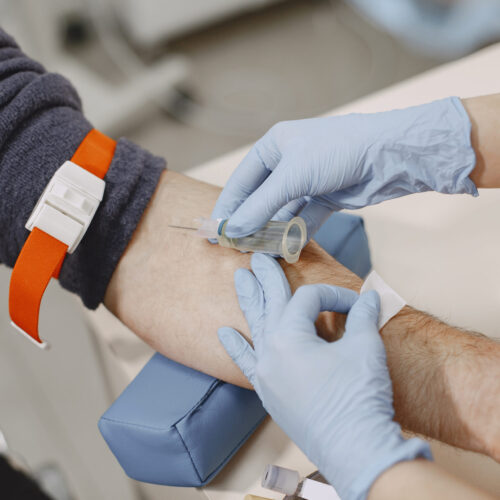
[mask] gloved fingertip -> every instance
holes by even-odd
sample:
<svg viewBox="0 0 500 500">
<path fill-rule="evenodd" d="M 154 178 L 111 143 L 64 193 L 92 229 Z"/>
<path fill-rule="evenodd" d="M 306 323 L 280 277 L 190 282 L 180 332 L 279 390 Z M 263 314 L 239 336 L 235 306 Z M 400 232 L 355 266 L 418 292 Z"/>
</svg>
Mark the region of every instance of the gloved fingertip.
<svg viewBox="0 0 500 500">
<path fill-rule="evenodd" d="M 229 327 L 223 327 L 218 329 L 218 337 L 225 350 L 234 362 L 240 369 L 250 382 L 253 384 L 256 361 L 255 353 L 250 345 L 245 338 L 240 335 L 237 331 Z"/>
<path fill-rule="evenodd" d="M 243 343 L 246 342 L 237 331 L 232 328 L 228 327 L 222 327 L 218 329 L 218 336 L 219 340 L 225 349 L 228 353 L 233 359 L 238 356 L 238 354 L 244 346 Z"/>
<path fill-rule="evenodd" d="M 251 272 L 248 269 L 244 268 L 237 268 L 234 272 L 234 278 L 235 282 L 240 279 L 244 279 L 245 275 L 249 272 Z"/>
<path fill-rule="evenodd" d="M 361 294 L 358 300 L 351 309 L 348 315 L 347 322 L 348 327 L 350 323 L 365 322 L 369 324 L 377 324 L 380 311 L 380 299 L 377 292 L 373 290 L 371 290 Z"/>
<path fill-rule="evenodd" d="M 210 217 L 211 220 L 225 220 L 231 217 L 232 214 L 234 210 L 231 210 L 222 205 L 219 206 L 220 200 L 219 200 L 216 205 L 211 214 Z"/>
<path fill-rule="evenodd" d="M 365 299 L 368 303 L 374 307 L 377 313 L 377 315 L 380 311 L 380 297 L 377 291 L 373 290 L 368 290 L 370 291 L 365 292 L 360 295 L 360 298 L 365 296 Z"/>
<path fill-rule="evenodd" d="M 256 217 L 257 211 L 254 206 L 253 199 L 247 199 L 242 204 L 230 217 L 225 228 L 225 236 L 232 238 L 240 238 L 255 233 L 261 226 L 265 224 L 266 220 L 262 221 L 259 217 Z"/>
<path fill-rule="evenodd" d="M 273 268 L 277 263 L 276 259 L 269 255 L 264 254 L 260 253 L 254 253 L 251 258 L 251 266 L 254 273 L 258 273 L 259 271 L 268 269 Z"/>
<path fill-rule="evenodd" d="M 210 238 L 208 239 L 209 243 L 213 244 L 217 244 L 218 243 L 217 239 L 213 238 Z"/>
<path fill-rule="evenodd" d="M 371 327 L 375 327 L 373 331 L 378 331 L 378 322 L 380 311 L 380 299 L 378 293 L 374 289 L 361 294 L 356 302 L 352 307 L 347 316 L 346 329 L 347 331 L 351 328 L 369 331 L 372 331 Z"/>
<path fill-rule="evenodd" d="M 254 291 L 254 284 L 255 278 L 251 272 L 248 269 L 240 268 L 235 271 L 234 276 L 234 282 L 236 291 L 239 296 L 246 296 L 251 295 Z"/>
<path fill-rule="evenodd" d="M 359 299 L 359 294 L 353 290 L 342 287 L 331 285 L 321 285 L 336 291 L 337 295 L 337 301 L 335 305 L 335 311 L 341 313 L 347 313 Z"/>
<path fill-rule="evenodd" d="M 224 233 L 228 238 L 240 238 L 248 235 L 255 231 L 250 226 L 250 228 L 246 225 L 241 225 L 235 224 L 229 221 L 226 226 Z"/>
<path fill-rule="evenodd" d="M 224 326 L 219 328 L 218 328 L 217 332 L 219 339 L 225 338 L 230 335 L 234 332 L 234 329 L 230 327 Z"/>
<path fill-rule="evenodd" d="M 257 264 L 265 262 L 273 258 L 265 254 L 257 252 L 256 252 L 252 254 L 251 260 L 251 264 Z"/>
</svg>

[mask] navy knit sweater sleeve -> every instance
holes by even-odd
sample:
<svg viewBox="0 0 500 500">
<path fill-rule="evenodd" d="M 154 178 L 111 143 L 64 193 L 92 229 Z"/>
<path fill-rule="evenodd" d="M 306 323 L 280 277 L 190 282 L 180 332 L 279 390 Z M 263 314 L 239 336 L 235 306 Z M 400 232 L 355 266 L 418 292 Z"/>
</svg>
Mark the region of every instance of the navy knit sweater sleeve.
<svg viewBox="0 0 500 500">
<path fill-rule="evenodd" d="M 60 75 L 46 72 L 41 65 L 24 55 L 12 38 L 0 29 L 0 261 L 12 268 L 29 233 L 24 226 L 40 195 L 58 167 L 71 158 L 80 143 L 92 127 L 82 114 L 80 100 L 74 88 Z M 155 189 L 165 164 L 163 160 L 152 155 L 125 139 L 119 139 L 111 166 L 105 178 L 106 184 L 104 198 L 86 234 L 74 253 L 66 257 L 58 279 L 63 287 L 79 295 L 87 307 L 96 308 L 103 299 L 109 280 L 137 225 Z"/>
</svg>

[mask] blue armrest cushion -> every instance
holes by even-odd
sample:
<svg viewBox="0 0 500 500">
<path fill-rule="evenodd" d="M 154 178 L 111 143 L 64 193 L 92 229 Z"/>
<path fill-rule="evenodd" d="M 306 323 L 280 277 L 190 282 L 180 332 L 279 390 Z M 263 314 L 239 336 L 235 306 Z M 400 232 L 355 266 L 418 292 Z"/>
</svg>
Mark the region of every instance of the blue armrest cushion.
<svg viewBox="0 0 500 500">
<path fill-rule="evenodd" d="M 226 383 L 177 363 L 157 353 L 100 419 L 99 429 L 125 471 L 132 478 L 140 481 L 177 486 L 200 486 L 206 484 L 225 464 L 260 423 L 266 414 L 259 399 L 254 392 Z"/>
</svg>

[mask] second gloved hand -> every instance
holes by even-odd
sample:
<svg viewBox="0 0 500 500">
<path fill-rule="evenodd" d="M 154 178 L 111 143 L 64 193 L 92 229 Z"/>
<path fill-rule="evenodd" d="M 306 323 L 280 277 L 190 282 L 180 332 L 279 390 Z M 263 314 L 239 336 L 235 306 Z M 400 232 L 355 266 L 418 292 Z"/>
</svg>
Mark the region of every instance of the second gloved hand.
<svg viewBox="0 0 500 500">
<path fill-rule="evenodd" d="M 228 181 L 215 206 L 212 218 L 230 219 L 225 231 L 228 237 L 241 237 L 253 233 L 274 217 L 280 220 L 287 220 L 298 214 L 305 219 L 310 239 L 333 210 L 356 209 L 408 194 L 432 190 L 450 194 L 461 193 L 478 194 L 475 185 L 468 177 L 475 165 L 475 155 L 470 142 L 471 122 L 460 100 L 453 97 L 410 108 L 371 114 L 357 114 L 283 122 L 277 124 L 255 144 Z"/>
<path fill-rule="evenodd" d="M 220 328 L 219 337 L 226 350 L 252 384 L 267 410 L 276 422 L 303 451 L 337 490 L 343 500 L 360 500 L 365 498 L 372 484 L 381 473 L 399 461 L 410 460 L 420 456 L 430 458 L 429 446 L 420 439 L 405 440 L 401 435 L 400 426 L 393 421 L 392 386 L 386 363 L 385 349 L 377 328 L 379 309 L 378 293 L 372 291 L 359 296 L 353 291 L 327 285 L 311 285 L 299 288 L 293 297 L 285 276 L 277 260 L 255 253 L 252 257 L 252 272 L 241 269 L 235 273 L 235 283 L 240 305 L 251 330 L 254 348 L 237 332 L 230 328 Z M 321 310 L 348 313 L 345 336 L 333 343 L 328 343 L 316 335 L 315 322 Z"/>
</svg>

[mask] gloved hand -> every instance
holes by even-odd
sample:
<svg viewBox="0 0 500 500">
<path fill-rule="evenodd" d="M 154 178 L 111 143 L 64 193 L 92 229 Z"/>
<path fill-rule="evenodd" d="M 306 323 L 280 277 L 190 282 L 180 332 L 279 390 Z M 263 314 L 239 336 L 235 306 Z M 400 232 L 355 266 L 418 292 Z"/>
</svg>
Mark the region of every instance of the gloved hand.
<svg viewBox="0 0 500 500">
<path fill-rule="evenodd" d="M 336 489 L 343 500 L 364 499 L 375 479 L 385 470 L 397 462 L 422 457 L 431 458 L 428 445 L 420 439 L 403 440 L 399 424 L 393 422 L 392 387 L 386 363 L 385 349 L 377 328 L 379 309 L 379 295 L 372 291 L 359 295 L 350 290 L 326 285 L 310 285 L 299 288 L 292 298 L 288 283 L 280 266 L 273 258 L 255 253 L 252 257 L 252 272 L 242 269 L 235 272 L 235 283 L 240 305 L 251 330 L 254 349 L 237 331 L 226 327 L 219 329 L 218 335 L 227 352 L 253 385 L 265 408 L 276 422 L 302 450 Z M 342 339 L 330 344 L 317 336 L 314 323 L 322 310 L 348 313 L 346 331 Z"/>
<path fill-rule="evenodd" d="M 453 97 L 406 109 L 370 114 L 358 114 L 284 122 L 278 123 L 255 144 L 228 181 L 216 204 L 211 218 L 229 219 L 226 231 L 227 237 L 241 237 L 253 233 L 275 216 L 277 220 L 288 220 L 299 213 L 305 219 L 310 239 L 332 211 L 344 208 L 355 209 L 412 193 L 434 190 L 444 193 L 466 193 L 477 195 L 476 187 L 468 177 L 475 165 L 475 155 L 470 142 L 471 123 L 459 99 Z"/>
</svg>

